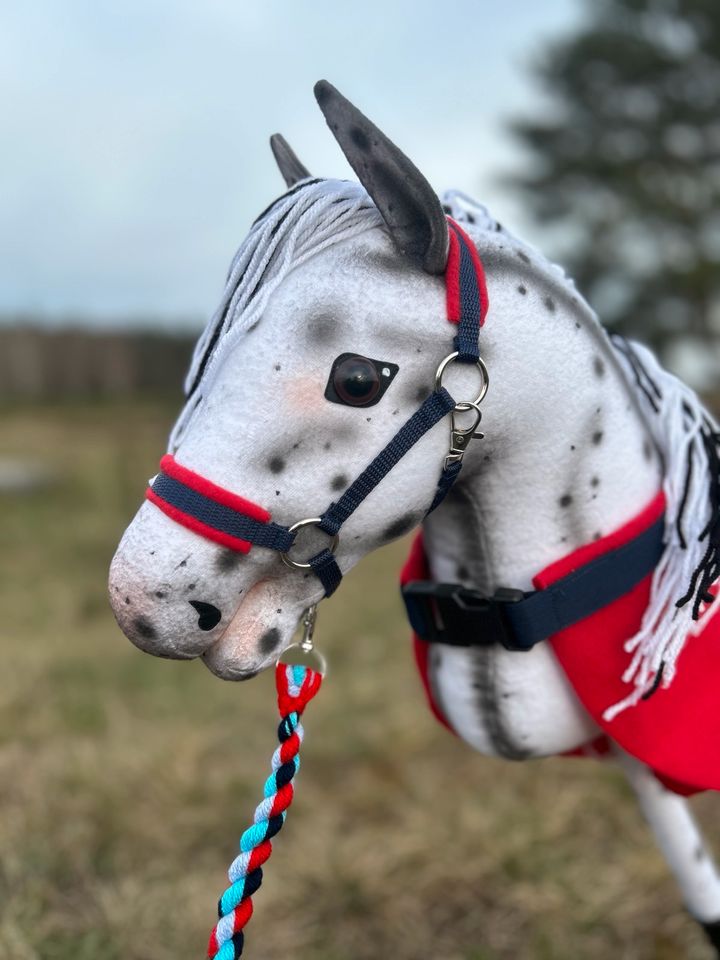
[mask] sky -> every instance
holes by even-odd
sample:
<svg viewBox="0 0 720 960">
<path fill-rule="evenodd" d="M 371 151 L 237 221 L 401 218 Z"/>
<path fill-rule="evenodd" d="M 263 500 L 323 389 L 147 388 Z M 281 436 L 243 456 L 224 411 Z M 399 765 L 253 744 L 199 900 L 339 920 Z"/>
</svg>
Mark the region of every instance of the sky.
<svg viewBox="0 0 720 960">
<path fill-rule="evenodd" d="M 544 105 L 528 69 L 549 40 L 572 29 L 582 15 L 582 0 L 380 0 L 291 3 L 286 0 L 122 0 L 37 0 L 0 7 L 0 315 L 40 315 L 50 326 L 79 318 L 90 324 L 120 326 L 129 324 L 200 325 L 216 307 L 228 262 L 254 218 L 284 187 L 267 144 L 270 134 L 281 131 L 314 175 L 353 177 L 315 102 L 311 88 L 320 77 L 330 80 L 406 152 L 438 190 L 453 186 L 475 195 L 509 228 L 540 244 L 543 236 L 498 182 L 504 171 L 522 165 L 524 156 L 502 128 L 508 117 L 532 113 Z"/>
</svg>

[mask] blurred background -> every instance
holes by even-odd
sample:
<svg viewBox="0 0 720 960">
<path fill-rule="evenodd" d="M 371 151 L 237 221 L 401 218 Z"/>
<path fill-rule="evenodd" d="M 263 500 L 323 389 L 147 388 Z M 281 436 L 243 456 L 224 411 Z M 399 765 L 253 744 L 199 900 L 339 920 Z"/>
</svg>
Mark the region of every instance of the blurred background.
<svg viewBox="0 0 720 960">
<path fill-rule="evenodd" d="M 38 0 L 0 6 L 0 651 L 0 960 L 161 960 L 202 955 L 236 838 L 254 809 L 275 735 L 271 676 L 238 687 L 218 682 L 199 664 L 160 662 L 136 652 L 117 630 L 105 598 L 106 569 L 119 536 L 140 502 L 181 401 L 180 384 L 194 339 L 220 296 L 225 267 L 252 220 L 282 189 L 266 140 L 280 130 L 315 175 L 351 175 L 312 98 L 312 83 L 327 76 L 411 155 L 438 190 L 454 185 L 480 198 L 506 226 L 567 266 L 605 322 L 647 341 L 717 409 L 720 378 L 720 8 L 714 0 L 507 0 L 502 4 L 469 0 L 294 4 L 126 0 L 122 3 Z M 477 757 L 435 725 L 421 698 L 394 581 L 406 546 L 399 543 L 363 564 L 322 614 L 321 634 L 334 674 L 310 715 L 304 770 L 289 828 L 279 841 L 248 934 L 247 954 L 271 960 L 410 960 L 429 955 L 448 960 L 709 957 L 619 773 L 596 763 L 553 760 L 517 766 Z M 720 840 L 712 796 L 693 801 L 711 839 Z"/>
</svg>

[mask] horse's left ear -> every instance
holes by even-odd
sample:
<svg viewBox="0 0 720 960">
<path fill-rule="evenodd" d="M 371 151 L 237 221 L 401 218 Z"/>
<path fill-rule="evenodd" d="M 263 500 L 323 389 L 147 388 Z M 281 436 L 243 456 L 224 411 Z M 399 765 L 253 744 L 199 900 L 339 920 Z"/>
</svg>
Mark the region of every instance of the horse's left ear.
<svg viewBox="0 0 720 960">
<path fill-rule="evenodd" d="M 275 160 L 288 188 L 292 187 L 301 180 L 312 176 L 298 158 L 284 137 L 280 134 L 273 134 L 270 138 L 270 144 Z"/>
<path fill-rule="evenodd" d="M 433 274 L 442 274 L 446 269 L 448 244 L 448 227 L 439 199 L 426 179 L 409 159 L 368 119 L 327 81 L 321 80 L 314 87 L 315 96 L 330 128 L 346 157 L 377 206 L 401 252 L 419 261 L 425 270 Z"/>
</svg>

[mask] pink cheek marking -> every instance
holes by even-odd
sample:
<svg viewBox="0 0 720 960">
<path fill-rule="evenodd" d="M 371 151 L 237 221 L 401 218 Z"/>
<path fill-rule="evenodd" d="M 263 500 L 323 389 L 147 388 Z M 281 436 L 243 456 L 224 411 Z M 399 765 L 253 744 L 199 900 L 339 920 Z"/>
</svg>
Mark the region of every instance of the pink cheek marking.
<svg viewBox="0 0 720 960">
<path fill-rule="evenodd" d="M 285 401 L 291 409 L 306 412 L 315 412 L 327 408 L 328 402 L 324 396 L 324 386 L 316 380 L 309 378 L 297 378 L 286 385 L 285 392 Z"/>
</svg>

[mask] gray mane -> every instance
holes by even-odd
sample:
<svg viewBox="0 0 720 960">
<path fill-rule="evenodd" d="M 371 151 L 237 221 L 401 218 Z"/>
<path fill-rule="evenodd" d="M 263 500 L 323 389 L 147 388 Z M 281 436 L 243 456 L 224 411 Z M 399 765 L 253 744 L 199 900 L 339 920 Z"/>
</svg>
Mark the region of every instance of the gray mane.
<svg viewBox="0 0 720 960">
<path fill-rule="evenodd" d="M 259 321 L 271 294 L 290 272 L 323 249 L 383 224 L 381 215 L 364 187 L 355 182 L 329 179 L 305 179 L 277 199 L 256 219 L 230 264 L 222 297 L 218 307 L 198 340 L 185 382 L 186 402 L 170 437 L 170 449 L 176 449 L 194 412 L 201 404 L 223 360 L 247 331 Z M 502 228 L 483 206 L 459 191 L 449 190 L 441 198 L 445 212 L 459 222 L 485 251 L 500 253 L 509 242 L 511 249 L 549 279 L 561 285 L 566 293 L 580 303 L 574 285 L 560 268 Z M 581 305 L 594 317 L 584 300 Z"/>
<path fill-rule="evenodd" d="M 322 250 L 382 224 L 382 218 L 364 188 L 355 182 L 326 179 L 302 181 L 279 198 L 258 217 L 234 256 L 230 265 L 221 302 L 197 342 L 185 383 L 186 403 L 171 434 L 170 447 L 175 450 L 186 430 L 193 413 L 199 407 L 223 360 L 247 331 L 260 320 L 271 294 L 291 271 Z"/>
</svg>

